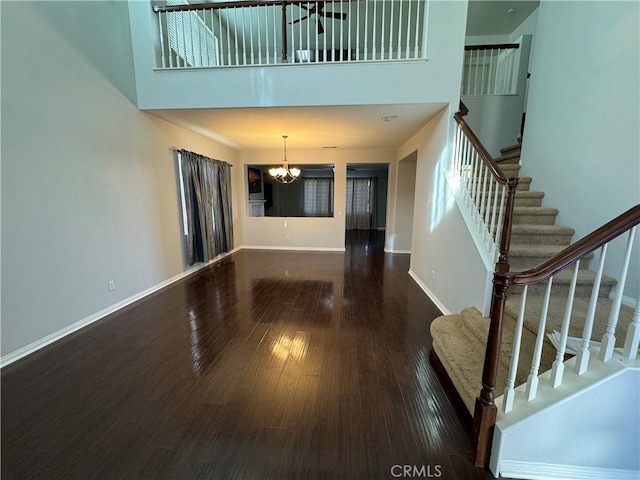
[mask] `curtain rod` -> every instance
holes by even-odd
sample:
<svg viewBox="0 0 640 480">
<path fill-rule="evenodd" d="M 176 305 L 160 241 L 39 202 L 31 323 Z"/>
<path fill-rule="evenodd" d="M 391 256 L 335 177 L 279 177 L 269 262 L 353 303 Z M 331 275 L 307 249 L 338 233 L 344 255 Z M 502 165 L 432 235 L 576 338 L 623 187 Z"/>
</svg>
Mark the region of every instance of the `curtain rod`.
<svg viewBox="0 0 640 480">
<path fill-rule="evenodd" d="M 233 164 L 231 164 L 222 160 L 214 159 L 205 155 L 199 154 L 199 153 L 188 150 L 182 148 L 178 148 L 174 146 L 170 146 L 169 149 L 175 152 L 186 152 L 194 154 L 205 158 L 211 161 L 224 163 L 230 166 L 231 167 L 233 167 Z"/>
</svg>

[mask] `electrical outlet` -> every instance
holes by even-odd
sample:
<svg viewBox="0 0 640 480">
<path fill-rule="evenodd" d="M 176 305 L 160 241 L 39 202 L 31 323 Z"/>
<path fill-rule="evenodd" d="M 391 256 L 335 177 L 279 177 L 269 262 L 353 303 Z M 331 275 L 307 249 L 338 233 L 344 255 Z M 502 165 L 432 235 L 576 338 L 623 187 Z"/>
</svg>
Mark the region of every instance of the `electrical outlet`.
<svg viewBox="0 0 640 480">
<path fill-rule="evenodd" d="M 434 269 L 431 273 L 432 275 L 432 279 L 435 279 L 436 277 L 436 273 Z"/>
<path fill-rule="evenodd" d="M 113 281 L 109 281 L 108 283 L 108 287 L 109 291 L 111 291 L 115 290 L 115 282 Z"/>
</svg>

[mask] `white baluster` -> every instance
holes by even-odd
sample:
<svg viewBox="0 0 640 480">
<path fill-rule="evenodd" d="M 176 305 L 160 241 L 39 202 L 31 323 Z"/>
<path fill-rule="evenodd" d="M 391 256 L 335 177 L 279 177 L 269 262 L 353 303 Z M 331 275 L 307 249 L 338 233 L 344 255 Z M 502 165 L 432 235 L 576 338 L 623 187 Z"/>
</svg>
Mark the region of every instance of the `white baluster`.
<svg viewBox="0 0 640 480">
<path fill-rule="evenodd" d="M 628 270 L 636 227 L 633 227 L 629 232 L 623 265 L 616 288 L 616 294 L 611 309 L 605 334 L 603 336 L 601 345 L 599 358 L 604 362 L 609 361 L 612 357 L 615 344 L 615 331 L 617 324 Z"/>
<path fill-rule="evenodd" d="M 486 201 L 484 209 L 484 222 L 485 234 L 490 237 L 490 215 L 492 211 L 491 206 L 493 199 L 492 192 L 493 194 L 493 189 L 495 181 L 493 175 L 489 175 L 489 186 L 488 191 L 485 196 L 486 197 Z M 485 241 L 488 241 L 488 238 L 485 238 Z"/>
<path fill-rule="evenodd" d="M 493 206 L 491 216 L 490 237 L 493 239 L 495 244 L 497 244 L 496 231 L 497 217 L 497 213 L 498 193 L 500 189 L 500 185 L 498 181 L 494 179 L 495 183 Z"/>
<path fill-rule="evenodd" d="M 473 74 L 473 80 L 471 83 L 471 94 L 476 96 L 477 84 L 477 73 L 478 53 L 477 55 L 478 50 L 471 50 L 471 71 Z"/>
<path fill-rule="evenodd" d="M 528 289 L 528 285 L 524 285 L 520 303 L 513 343 L 511 363 L 504 396 L 503 407 L 504 412 L 507 413 L 512 410 L 514 401 L 515 391 L 514 391 L 520 352 L 524 318 L 527 294 Z"/>
<path fill-rule="evenodd" d="M 412 4 L 412 0 L 408 0 L 407 11 L 406 37 L 405 55 L 404 58 L 409 60 L 410 56 L 410 38 L 411 26 Z"/>
<path fill-rule="evenodd" d="M 479 91 L 479 95 L 486 95 L 486 74 L 485 76 L 486 62 L 487 50 L 488 49 L 484 48 L 481 53 L 482 53 L 482 61 L 480 65 L 481 66 L 480 70 Z"/>
<path fill-rule="evenodd" d="M 238 38 L 238 33 L 237 28 L 234 28 L 234 36 L 235 58 L 235 65 L 239 65 L 239 59 Z M 234 20 L 234 25 L 238 25 L 237 16 L 237 8 L 233 6 Z"/>
<path fill-rule="evenodd" d="M 226 46 L 227 54 L 227 65 L 232 65 L 232 56 L 231 58 L 232 45 L 231 41 L 229 21 L 226 21 L 226 32 L 227 42 Z M 224 9 L 224 10 L 219 10 L 218 13 L 220 19 L 223 11 L 227 17 L 228 20 L 229 16 L 229 9 Z"/>
<path fill-rule="evenodd" d="M 392 52 L 393 46 L 392 40 L 393 36 L 394 14 L 394 2 L 392 1 L 390 2 L 391 6 L 388 25 L 389 25 L 389 50 L 388 54 L 390 59 L 394 58 L 393 57 L 393 50 Z"/>
<path fill-rule="evenodd" d="M 564 371 L 564 355 L 566 350 L 566 346 L 575 292 L 579 268 L 580 260 L 577 260 L 575 264 L 574 271 L 565 309 L 561 331 L 560 342 L 552 368 L 551 381 L 553 388 L 556 388 L 561 385 Z"/>
<path fill-rule="evenodd" d="M 326 62 L 327 60 L 327 33 L 323 34 L 324 50 L 323 61 Z M 316 11 L 318 11 L 318 2 L 316 2 Z M 316 28 L 316 38 L 318 37 L 317 30 Z"/>
<path fill-rule="evenodd" d="M 218 31 L 217 38 L 219 39 L 217 44 L 215 41 L 216 36 L 214 32 L 214 45 L 216 49 L 215 56 L 216 60 L 216 64 L 221 64 L 224 57 L 220 55 L 220 51 L 223 50 L 223 35 L 222 22 L 221 18 L 222 16 L 220 11 L 217 11 L 218 23 Z M 213 20 L 214 14 L 214 9 L 211 9 L 211 14 L 212 19 L 211 21 L 213 27 L 215 21 Z"/>
<path fill-rule="evenodd" d="M 503 56 L 504 60 L 502 64 L 503 68 L 503 86 L 501 94 L 508 94 L 507 87 L 507 81 L 509 76 L 508 61 L 508 54 L 509 50 L 508 49 L 504 49 L 503 51 L 504 55 Z"/>
<path fill-rule="evenodd" d="M 377 21 L 376 23 L 377 15 L 377 5 L 378 1 L 374 0 L 373 17 L 373 22 L 372 27 L 373 25 L 372 38 L 372 60 L 377 60 L 376 50 L 377 40 Z"/>
<path fill-rule="evenodd" d="M 421 12 L 420 7 L 420 2 L 416 2 L 416 13 L 415 36 L 415 51 L 414 58 L 418 58 L 419 56 L 419 43 L 420 21 Z M 425 9 L 427 4 L 425 1 Z M 423 15 L 424 14 L 424 10 L 422 10 Z"/>
<path fill-rule="evenodd" d="M 348 14 L 347 18 L 349 19 L 348 24 L 347 50 L 348 50 L 349 55 L 348 56 L 348 61 L 352 61 L 352 55 L 353 57 L 352 50 L 353 46 L 351 41 L 352 37 L 352 24 L 351 20 L 352 16 L 352 2 L 348 2 Z"/>
<path fill-rule="evenodd" d="M 355 60 L 358 61 L 360 60 L 360 19 L 362 18 L 360 13 L 361 7 L 361 1 L 356 2 L 356 13 L 357 17 L 356 28 L 355 45 L 355 49 L 356 55 Z M 350 3 L 350 9 L 351 7 L 351 1 Z"/>
<path fill-rule="evenodd" d="M 505 204 L 507 195 L 508 187 L 501 184 L 501 197 L 499 211 L 497 226 L 496 235 L 495 234 L 496 243 L 500 246 L 503 225 L 503 221 L 505 210 Z"/>
<path fill-rule="evenodd" d="M 405 2 L 400 2 L 399 4 L 398 17 L 398 38 L 396 44 L 396 51 L 397 49 L 396 58 L 400 60 L 400 52 L 402 52 L 402 4 Z M 391 2 L 392 10 L 393 13 L 393 6 L 394 2 Z"/>
<path fill-rule="evenodd" d="M 159 12 L 158 14 L 159 36 L 160 34 L 161 56 L 161 65 L 163 69 L 166 68 L 165 61 L 165 51 L 164 38 L 162 24 L 162 12 Z"/>
<path fill-rule="evenodd" d="M 479 212 L 482 220 L 483 226 L 486 225 L 486 213 L 488 210 L 487 205 L 487 201 L 488 197 L 487 192 L 490 196 L 491 189 L 487 190 L 487 182 L 491 186 L 489 179 L 489 177 L 493 178 L 490 171 L 483 162 L 485 174 L 481 190 L 481 203 Z"/>
<path fill-rule="evenodd" d="M 380 60 L 384 60 L 384 47 L 385 49 L 384 40 L 384 18 L 386 14 L 385 1 L 387 0 L 381 0 L 382 8 L 382 22 L 381 29 L 382 27 L 382 32 L 380 32 Z"/>
<path fill-rule="evenodd" d="M 368 46 L 369 42 L 368 37 L 369 34 L 368 29 L 369 7 L 369 3 L 368 0 L 365 0 L 365 7 L 364 26 L 365 30 L 364 39 L 364 55 L 363 59 L 368 61 Z"/>
<path fill-rule="evenodd" d="M 498 88 L 500 73 L 499 64 L 500 49 L 496 49 L 495 54 L 494 52 L 495 66 L 494 77 L 493 94 L 495 94 L 499 93 Z"/>
<path fill-rule="evenodd" d="M 601 247 L 599 262 L 592 291 L 582 336 L 581 347 L 576 359 L 575 366 L 576 374 L 581 375 L 587 371 L 590 355 L 589 347 L 592 334 L 592 331 L 599 294 L 600 287 L 606 255 L 608 244 L 606 244 Z"/>
<path fill-rule="evenodd" d="M 546 324 L 553 277 L 550 277 L 548 281 L 542 308 L 534 351 L 532 361 L 530 373 L 528 377 L 525 396 L 529 402 L 536 397 L 538 384 L 539 383 L 538 374 L 541 358 Z"/>
<path fill-rule="evenodd" d="M 278 11 L 280 11 L 280 6 L 273 6 L 271 9 L 273 22 L 273 26 L 272 30 L 273 34 L 273 54 L 274 64 L 279 63 L 279 58 L 277 45 L 278 41 L 277 35 L 278 29 L 276 25 L 276 19 Z"/>
<path fill-rule="evenodd" d="M 638 349 L 640 345 L 640 291 L 638 295 L 632 321 L 628 328 L 622 355 L 631 360 L 636 358 L 638 353 Z"/>
<path fill-rule="evenodd" d="M 261 36 L 262 31 L 260 27 L 262 26 L 262 22 L 260 21 L 262 17 L 261 13 L 262 11 L 261 7 L 256 7 L 255 9 L 258 16 L 256 20 L 257 30 L 256 35 L 258 38 L 258 61 L 256 62 L 259 66 L 263 64 L 262 59 L 262 34 Z M 251 23 L 253 27 L 253 17 L 251 17 Z M 251 45 L 253 45 L 253 36 L 251 40 Z M 251 32 L 253 32 L 253 28 L 251 28 Z"/>
</svg>

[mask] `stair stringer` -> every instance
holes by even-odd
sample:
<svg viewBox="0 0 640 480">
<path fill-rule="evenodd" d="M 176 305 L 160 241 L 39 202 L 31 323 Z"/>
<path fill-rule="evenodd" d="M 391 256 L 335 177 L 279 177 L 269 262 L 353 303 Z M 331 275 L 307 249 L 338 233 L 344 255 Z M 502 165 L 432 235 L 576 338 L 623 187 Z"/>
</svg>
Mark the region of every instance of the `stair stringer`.
<svg viewBox="0 0 640 480">
<path fill-rule="evenodd" d="M 490 468 L 495 476 L 523 479 L 637 479 L 640 475 L 640 459 L 637 454 L 640 449 L 640 409 L 640 360 L 627 360 L 617 350 L 611 361 L 604 363 L 598 360 L 597 348 L 592 350 L 588 372 L 580 376 L 575 373 L 575 358 L 566 361 L 563 385 L 553 389 L 550 382 L 550 371 L 541 374 L 537 397 L 529 403 L 524 398 L 526 384 L 517 387 L 514 408 L 507 414 L 500 413 L 494 432 Z M 495 403 L 502 405 L 503 397 L 499 397 Z"/>
</svg>

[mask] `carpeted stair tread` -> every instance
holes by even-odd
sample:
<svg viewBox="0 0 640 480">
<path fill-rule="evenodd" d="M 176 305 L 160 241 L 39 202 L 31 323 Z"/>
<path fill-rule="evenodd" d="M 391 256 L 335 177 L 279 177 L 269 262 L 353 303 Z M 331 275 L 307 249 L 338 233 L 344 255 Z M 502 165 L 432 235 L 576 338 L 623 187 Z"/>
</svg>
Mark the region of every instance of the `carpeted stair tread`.
<svg viewBox="0 0 640 480">
<path fill-rule="evenodd" d="M 511 242 L 516 245 L 553 245 L 568 246 L 576 230 L 570 228 L 549 224 L 524 224 L 513 224 L 512 231 Z"/>
<path fill-rule="evenodd" d="M 510 153 L 516 150 L 520 152 L 522 145 L 521 143 L 517 143 L 512 145 L 511 145 L 500 149 L 501 154 L 506 155 L 504 154 Z"/>
<path fill-rule="evenodd" d="M 509 251 L 509 258 L 516 257 L 546 257 L 550 258 L 565 249 L 565 246 L 557 245 L 540 245 L 512 244 Z"/>
<path fill-rule="evenodd" d="M 519 172 L 521 167 L 519 164 L 502 164 L 498 166 L 500 167 L 499 168 L 506 177 L 515 177 L 519 176 Z"/>
<path fill-rule="evenodd" d="M 572 235 L 575 233 L 575 229 L 569 227 L 554 225 L 519 224 L 517 224 L 512 226 L 512 234 L 520 234 L 543 235 L 554 235 L 563 234 Z M 523 193 L 538 193 L 536 192 L 520 192 Z"/>
<path fill-rule="evenodd" d="M 462 330 L 470 341 L 475 344 L 479 341 L 485 346 L 487 341 L 490 319 L 482 317 L 479 311 L 466 309 L 461 312 L 462 322 Z M 529 330 L 523 330 L 518 368 L 516 376 L 516 386 L 526 382 L 530 369 L 536 338 Z M 505 322 L 503 326 L 503 333 L 500 357 L 500 363 L 507 373 L 510 368 L 516 325 L 516 320 L 505 315 Z M 545 339 L 549 347 L 543 350 L 540 367 L 540 373 L 550 369 L 556 352 L 549 340 Z M 500 385 L 506 385 L 506 376 L 499 381 Z"/>
<path fill-rule="evenodd" d="M 501 156 L 494 159 L 495 162 L 501 164 L 499 163 L 504 163 L 512 161 L 517 163 L 519 160 L 521 155 L 521 151 L 515 149 L 508 152 L 503 152 Z"/>
<path fill-rule="evenodd" d="M 460 335 L 460 331 L 462 327 L 462 315 L 447 315 L 435 319 L 431 324 L 430 329 L 433 340 L 433 350 L 437 355 L 451 380 L 470 413 L 473 414 L 475 399 L 480 392 L 485 350 L 482 342 L 471 343 L 469 339 Z M 500 378 L 506 378 L 506 372 L 501 372 Z M 502 391 L 505 385 L 501 385 Z"/>
<path fill-rule="evenodd" d="M 574 299 L 569 330 L 569 336 L 581 338 L 590 301 L 589 297 L 576 297 Z M 528 295 L 526 300 L 525 311 L 524 327 L 533 333 L 537 333 L 544 297 L 540 295 Z M 561 331 L 567 298 L 551 296 L 545 329 L 548 334 L 554 330 Z M 606 298 L 598 298 L 592 336 L 593 340 L 600 341 L 605 332 L 610 310 L 613 302 Z M 623 346 L 627 327 L 631 323 L 633 315 L 633 309 L 622 304 L 620 311 L 616 333 L 616 346 Z M 505 313 L 513 319 L 517 319 L 520 295 L 508 297 L 505 306 Z"/>
<path fill-rule="evenodd" d="M 514 215 L 556 215 L 560 212 L 558 209 L 550 207 L 514 207 Z"/>
</svg>

